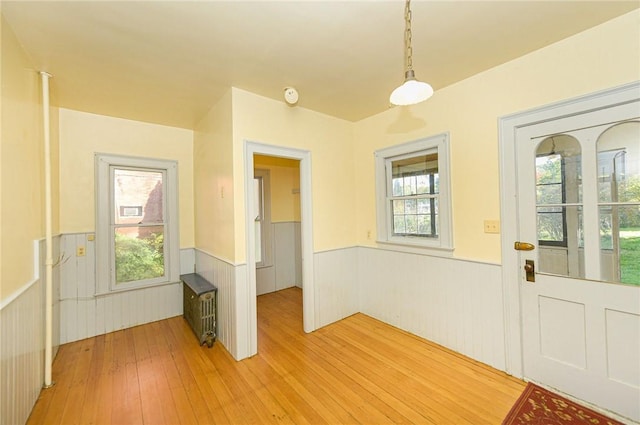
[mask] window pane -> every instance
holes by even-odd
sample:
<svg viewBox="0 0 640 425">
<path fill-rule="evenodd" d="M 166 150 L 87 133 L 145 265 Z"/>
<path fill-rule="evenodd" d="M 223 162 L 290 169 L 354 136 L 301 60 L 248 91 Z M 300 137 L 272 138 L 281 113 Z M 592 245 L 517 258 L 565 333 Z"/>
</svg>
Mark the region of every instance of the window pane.
<svg viewBox="0 0 640 425">
<path fill-rule="evenodd" d="M 142 227 L 120 227 L 115 229 L 115 254 L 116 284 L 120 283 L 157 278 L 165 275 L 164 258 L 164 226 L 146 226 Z"/>
<path fill-rule="evenodd" d="M 430 208 L 431 200 L 429 199 L 418 199 L 417 202 L 417 210 L 418 214 L 429 214 L 430 212 Z"/>
<path fill-rule="evenodd" d="M 254 211 L 254 223 L 255 245 L 255 263 L 262 263 L 262 219 L 263 221 L 262 212 L 263 208 L 262 203 L 262 188 L 263 182 L 262 177 L 254 178 L 254 204 L 256 211 Z"/>
<path fill-rule="evenodd" d="M 635 285 L 640 285 L 640 207 L 620 207 L 617 213 L 620 215 L 621 223 L 617 237 L 617 242 L 620 248 L 619 266 L 620 268 L 620 282 Z"/>
<path fill-rule="evenodd" d="M 417 194 L 429 194 L 430 192 L 430 183 L 429 176 L 425 174 L 421 174 L 423 175 L 419 175 L 416 177 L 417 183 Z"/>
<path fill-rule="evenodd" d="M 562 184 L 549 184 L 547 185 L 539 185 L 536 187 L 537 197 L 537 201 L 538 205 L 545 204 L 559 204 L 563 203 Z"/>
<path fill-rule="evenodd" d="M 562 212 L 542 212 L 539 207 L 537 218 L 538 240 L 541 241 L 548 241 L 563 242 L 565 238 L 564 233 L 564 216 Z"/>
<path fill-rule="evenodd" d="M 394 200 L 392 201 L 393 209 L 393 214 L 396 215 L 400 214 L 404 214 L 405 208 L 405 204 L 404 200 Z"/>
<path fill-rule="evenodd" d="M 416 214 L 416 200 L 414 199 L 410 199 L 412 200 L 405 200 L 405 213 L 408 214 Z"/>
<path fill-rule="evenodd" d="M 404 187 L 403 194 L 406 195 L 415 195 L 417 190 L 416 185 L 416 180 L 415 176 L 407 176 L 409 177 L 404 177 Z"/>
<path fill-rule="evenodd" d="M 406 233 L 405 220 L 405 216 L 403 215 L 394 215 L 394 224 L 393 233 L 396 234 L 404 234 Z"/>
<path fill-rule="evenodd" d="M 569 269 L 578 263 L 579 252 L 558 251 L 558 247 L 577 247 L 578 230 L 580 226 L 580 220 L 577 214 L 578 208 L 565 206 L 569 203 L 575 204 L 581 202 L 581 148 L 579 143 L 574 137 L 566 135 L 557 135 L 545 138 L 537 147 L 535 160 L 536 174 L 537 232 L 539 245 L 554 247 L 540 253 L 541 271 L 557 274 L 568 275 Z M 550 204 L 560 205 L 555 207 L 544 207 Z"/>
<path fill-rule="evenodd" d="M 426 199 L 392 200 L 393 210 L 393 235 L 412 235 L 424 237 L 431 237 L 436 236 L 437 232 L 433 228 L 432 223 L 437 223 L 437 199 L 428 198 Z"/>
<path fill-rule="evenodd" d="M 391 161 L 392 173 L 393 180 L 392 185 L 393 196 L 405 196 L 430 193 L 430 175 L 438 172 L 438 155 L 435 153 L 426 155 L 418 155 L 414 157 Z"/>
<path fill-rule="evenodd" d="M 431 234 L 431 216 L 429 215 L 418 215 L 417 217 L 418 233 L 423 235 L 427 235 Z"/>
<path fill-rule="evenodd" d="M 434 199 L 433 202 L 433 213 L 435 224 L 435 228 L 434 232 L 431 236 L 438 237 L 440 228 L 439 223 L 439 214 L 438 199 Z"/>
<path fill-rule="evenodd" d="M 601 269 L 602 279 L 607 281 L 618 282 L 636 285 L 640 285 L 640 206 L 600 207 L 600 231 Z"/>
<path fill-rule="evenodd" d="M 536 158 L 536 183 L 539 185 L 543 184 L 560 183 L 562 182 L 562 171 L 561 167 L 562 163 L 560 154 L 548 154 L 550 155 L 541 156 Z"/>
<path fill-rule="evenodd" d="M 405 218 L 405 226 L 406 226 L 405 230 L 407 234 L 417 234 L 417 219 L 416 215 L 406 215 Z"/>
<path fill-rule="evenodd" d="M 395 196 L 402 196 L 403 194 L 403 179 L 401 178 L 393 178 L 392 183 L 392 195 Z"/>
<path fill-rule="evenodd" d="M 598 178 L 599 201 L 606 204 L 599 207 L 601 275 L 602 280 L 636 285 L 640 285 L 640 123 L 636 120 L 612 126 L 602 134 L 597 142 Z"/>
<path fill-rule="evenodd" d="M 155 171 L 148 171 L 124 169 L 116 169 L 114 171 L 114 182 L 113 180 L 115 214 L 114 219 L 114 224 L 126 224 L 159 223 L 163 223 L 163 173 Z"/>
</svg>

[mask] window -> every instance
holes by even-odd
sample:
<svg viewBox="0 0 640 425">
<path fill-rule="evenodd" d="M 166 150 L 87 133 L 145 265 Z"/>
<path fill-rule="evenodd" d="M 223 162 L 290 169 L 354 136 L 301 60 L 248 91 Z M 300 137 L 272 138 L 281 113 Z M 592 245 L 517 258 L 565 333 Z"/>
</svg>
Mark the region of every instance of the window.
<svg viewBox="0 0 640 425">
<path fill-rule="evenodd" d="M 540 245 L 557 246 L 567 247 L 566 216 L 566 208 L 563 204 L 566 202 L 565 171 L 563 156 L 557 153 L 552 154 L 547 154 L 536 157 L 536 191 L 538 210 L 537 216 L 538 226 L 538 240 Z"/>
<path fill-rule="evenodd" d="M 538 245 L 543 248 L 553 248 L 554 250 L 541 251 L 540 263 L 540 270 L 548 272 L 552 270 L 556 273 L 569 273 L 555 268 L 560 262 L 547 261 L 545 255 L 559 255 L 560 250 L 564 250 L 573 254 L 577 253 L 577 249 L 581 244 L 583 222 L 582 211 L 582 151 L 580 143 L 575 137 L 564 134 L 558 134 L 544 138 L 536 148 L 535 170 L 537 226 Z M 572 257 L 571 264 L 578 264 L 578 260 Z"/>
<path fill-rule="evenodd" d="M 257 208 L 254 219 L 255 223 L 255 255 L 256 267 L 260 268 L 265 267 L 273 266 L 272 253 L 272 234 L 271 211 L 270 171 L 265 169 L 254 169 L 254 204 Z"/>
<path fill-rule="evenodd" d="M 98 154 L 96 158 L 97 206 L 97 270 L 98 292 L 103 293 L 179 281 L 179 250 L 177 208 L 177 164 L 173 161 L 146 159 Z"/>
<path fill-rule="evenodd" d="M 450 197 L 448 163 L 448 134 L 442 134 L 425 139 L 380 150 L 375 153 L 377 206 L 377 226 L 378 242 L 452 250 L 452 243 Z"/>
</svg>

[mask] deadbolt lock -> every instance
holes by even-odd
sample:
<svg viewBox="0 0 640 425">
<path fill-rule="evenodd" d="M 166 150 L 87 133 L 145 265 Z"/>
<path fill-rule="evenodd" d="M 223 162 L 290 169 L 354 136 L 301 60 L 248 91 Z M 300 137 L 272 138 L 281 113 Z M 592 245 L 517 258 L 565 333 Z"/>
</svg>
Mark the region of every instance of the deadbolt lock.
<svg viewBox="0 0 640 425">
<path fill-rule="evenodd" d="M 526 281 L 531 282 L 535 282 L 535 264 L 533 260 L 525 260 L 525 264 L 524 266 Z"/>
</svg>

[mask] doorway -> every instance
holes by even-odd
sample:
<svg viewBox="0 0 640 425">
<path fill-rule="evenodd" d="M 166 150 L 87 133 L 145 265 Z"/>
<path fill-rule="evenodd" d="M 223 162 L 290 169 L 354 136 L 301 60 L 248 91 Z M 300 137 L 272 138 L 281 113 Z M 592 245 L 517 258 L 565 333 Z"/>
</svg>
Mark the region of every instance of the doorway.
<svg viewBox="0 0 640 425">
<path fill-rule="evenodd" d="M 505 295 L 505 318 L 507 341 L 507 371 L 636 421 L 640 419 L 640 364 L 636 361 L 640 356 L 640 276 L 633 269 L 640 261 L 640 244 L 636 243 L 633 223 L 640 220 L 640 195 L 628 190 L 640 180 L 640 87 L 636 84 L 510 117 L 501 120 L 503 244 L 503 288 Z"/>
<path fill-rule="evenodd" d="M 299 160 L 261 155 L 254 155 L 254 174 L 255 202 L 258 212 L 255 216 L 256 290 L 258 296 L 294 287 L 302 288 L 301 227 L 300 200 L 300 167 Z"/>
<path fill-rule="evenodd" d="M 245 183 L 245 200 L 246 210 L 245 219 L 246 241 L 247 277 L 247 317 L 249 341 L 249 355 L 255 355 L 257 351 L 257 305 L 256 300 L 258 292 L 256 266 L 263 259 L 257 257 L 263 254 L 256 251 L 257 246 L 256 241 L 262 236 L 256 231 L 259 227 L 256 223 L 256 218 L 261 215 L 259 195 L 254 176 L 254 169 L 258 168 L 254 160 L 259 157 L 258 165 L 262 157 L 279 158 L 279 160 L 269 159 L 269 161 L 284 161 L 290 164 L 294 163 L 298 166 L 297 187 L 290 187 L 290 193 L 294 199 L 299 199 L 299 236 L 294 237 L 294 242 L 297 238 L 300 259 L 298 271 L 294 263 L 293 269 L 289 265 L 281 270 L 286 270 L 285 275 L 290 277 L 293 270 L 293 281 L 298 280 L 303 292 L 302 300 L 303 326 L 305 332 L 313 332 L 316 328 L 315 289 L 313 275 L 313 251 L 311 185 L 311 156 L 309 151 L 282 147 L 247 141 L 245 141 L 244 149 Z M 271 179 L 273 173 L 268 173 Z M 290 229 L 285 229 L 285 233 Z"/>
</svg>

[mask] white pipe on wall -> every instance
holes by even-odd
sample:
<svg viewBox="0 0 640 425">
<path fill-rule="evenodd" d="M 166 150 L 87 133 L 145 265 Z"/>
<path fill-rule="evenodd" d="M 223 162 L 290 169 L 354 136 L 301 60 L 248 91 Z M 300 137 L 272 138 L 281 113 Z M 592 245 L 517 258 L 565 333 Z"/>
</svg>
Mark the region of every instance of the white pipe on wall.
<svg viewBox="0 0 640 425">
<path fill-rule="evenodd" d="M 49 80 L 51 75 L 41 70 L 43 109 L 44 160 L 45 188 L 45 240 L 46 248 L 45 271 L 45 347 L 44 384 L 45 388 L 53 386 L 52 377 L 52 356 L 53 346 L 52 342 L 53 324 L 53 291 L 52 287 L 53 279 L 53 260 L 52 237 L 51 162 L 49 108 L 50 110 L 49 87 Z"/>
</svg>

